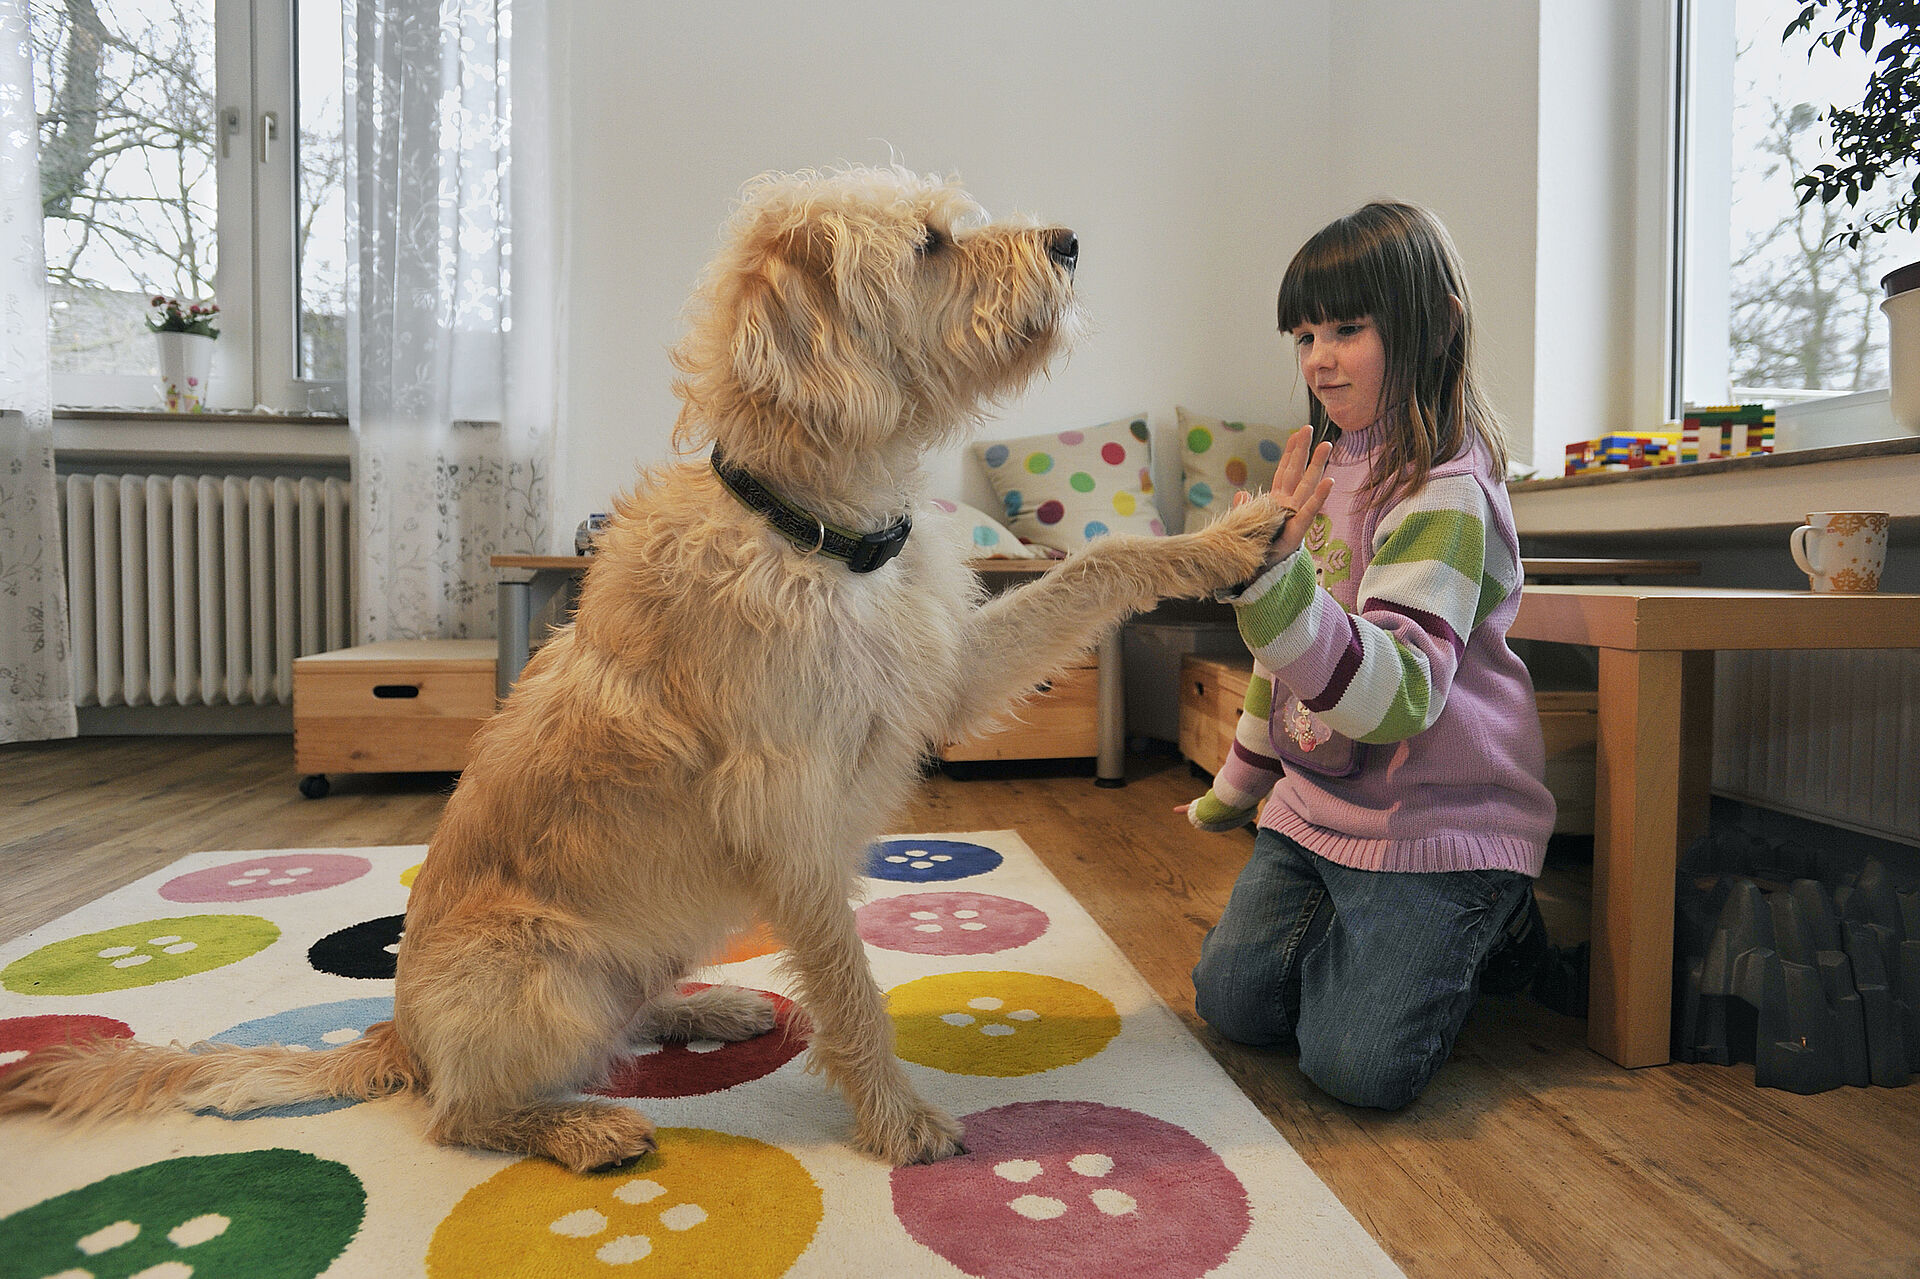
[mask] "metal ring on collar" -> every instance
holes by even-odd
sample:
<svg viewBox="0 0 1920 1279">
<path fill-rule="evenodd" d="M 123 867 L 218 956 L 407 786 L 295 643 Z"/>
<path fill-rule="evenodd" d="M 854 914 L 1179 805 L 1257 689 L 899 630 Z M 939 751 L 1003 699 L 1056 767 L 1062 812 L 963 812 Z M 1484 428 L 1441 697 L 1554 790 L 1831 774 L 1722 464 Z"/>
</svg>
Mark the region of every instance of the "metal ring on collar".
<svg viewBox="0 0 1920 1279">
<path fill-rule="evenodd" d="M 816 523 L 818 527 L 818 538 L 815 546 L 803 552 L 803 557 L 817 554 L 824 548 L 827 532 L 824 522 L 815 516 Z"/>
</svg>

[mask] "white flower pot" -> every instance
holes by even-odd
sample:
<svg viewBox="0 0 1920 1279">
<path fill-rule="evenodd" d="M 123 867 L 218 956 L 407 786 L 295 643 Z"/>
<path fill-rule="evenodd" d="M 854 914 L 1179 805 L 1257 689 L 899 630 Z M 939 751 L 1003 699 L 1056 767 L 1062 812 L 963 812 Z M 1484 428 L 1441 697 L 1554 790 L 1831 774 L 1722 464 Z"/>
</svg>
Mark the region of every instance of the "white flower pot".
<svg viewBox="0 0 1920 1279">
<path fill-rule="evenodd" d="M 1889 288 L 1905 287 L 1889 296 L 1880 306 L 1889 323 L 1890 404 L 1895 421 L 1908 433 L 1920 435 L 1920 273 L 1920 262 L 1889 274 L 1885 282 Z"/>
<path fill-rule="evenodd" d="M 159 332 L 154 335 L 158 346 L 158 386 L 161 399 L 168 412 L 195 413 L 204 411 L 209 376 L 216 339 L 202 334 L 178 332 Z"/>
</svg>

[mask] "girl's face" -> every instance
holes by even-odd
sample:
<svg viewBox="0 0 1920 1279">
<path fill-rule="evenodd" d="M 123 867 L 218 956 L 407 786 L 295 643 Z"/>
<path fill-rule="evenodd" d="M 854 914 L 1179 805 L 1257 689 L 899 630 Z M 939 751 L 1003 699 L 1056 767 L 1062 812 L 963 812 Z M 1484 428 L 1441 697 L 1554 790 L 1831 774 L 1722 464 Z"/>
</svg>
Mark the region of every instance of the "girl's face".
<svg viewBox="0 0 1920 1279">
<path fill-rule="evenodd" d="M 1371 316 L 1351 320 L 1303 325 L 1291 331 L 1302 376 L 1332 422 L 1344 430 L 1359 431 L 1373 424 L 1379 415 L 1386 360 L 1382 339 Z"/>
</svg>

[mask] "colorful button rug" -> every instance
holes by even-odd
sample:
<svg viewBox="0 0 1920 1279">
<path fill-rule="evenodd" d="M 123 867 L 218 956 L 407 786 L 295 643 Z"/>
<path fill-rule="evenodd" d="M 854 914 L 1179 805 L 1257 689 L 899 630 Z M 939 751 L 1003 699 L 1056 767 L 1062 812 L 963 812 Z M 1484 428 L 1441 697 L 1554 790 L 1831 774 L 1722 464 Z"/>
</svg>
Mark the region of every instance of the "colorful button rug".
<svg viewBox="0 0 1920 1279">
<path fill-rule="evenodd" d="M 659 1152 L 620 1170 L 582 1177 L 548 1162 L 431 1145 L 417 1098 L 312 1103 L 230 1118 L 184 1114 L 79 1127 L 36 1116 L 0 1118 L 0 1276 L 168 1279 L 297 1276 L 845 1276 L 1309 1276 L 1398 1274 L 1386 1256 L 1200 1046 L 1017 836 L 1005 831 L 891 838 L 873 846 L 857 920 L 896 1023 L 898 1050 L 921 1093 L 965 1120 L 969 1155 L 895 1171 L 847 1147 L 851 1118 L 841 1098 L 804 1069 L 804 1034 L 776 1031 L 741 1044 L 666 1043 L 625 1061 L 601 1091 L 641 1106 L 659 1125 Z M 0 1070 L 41 1044 L 84 1033 L 331 1049 L 391 1014 L 393 960 L 419 847 L 199 853 L 0 948 Z M 702 978 L 778 992 L 776 938 L 747 934 Z"/>
</svg>

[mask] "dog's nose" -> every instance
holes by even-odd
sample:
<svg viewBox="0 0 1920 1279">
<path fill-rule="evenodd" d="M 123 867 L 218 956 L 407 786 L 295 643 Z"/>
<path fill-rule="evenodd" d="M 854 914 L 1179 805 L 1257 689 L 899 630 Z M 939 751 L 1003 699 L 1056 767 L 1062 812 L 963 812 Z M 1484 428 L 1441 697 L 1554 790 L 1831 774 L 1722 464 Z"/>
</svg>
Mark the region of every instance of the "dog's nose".
<svg viewBox="0 0 1920 1279">
<path fill-rule="evenodd" d="M 1057 265 L 1069 271 L 1076 267 L 1078 250 L 1077 238 L 1071 230 L 1059 229 L 1052 232 L 1047 241 L 1047 250 L 1050 257 Z"/>
</svg>

